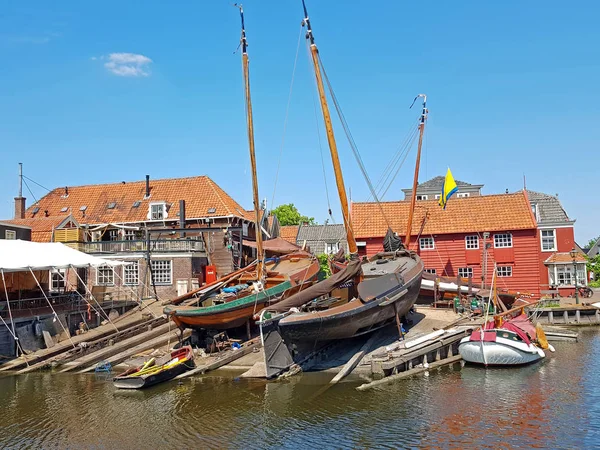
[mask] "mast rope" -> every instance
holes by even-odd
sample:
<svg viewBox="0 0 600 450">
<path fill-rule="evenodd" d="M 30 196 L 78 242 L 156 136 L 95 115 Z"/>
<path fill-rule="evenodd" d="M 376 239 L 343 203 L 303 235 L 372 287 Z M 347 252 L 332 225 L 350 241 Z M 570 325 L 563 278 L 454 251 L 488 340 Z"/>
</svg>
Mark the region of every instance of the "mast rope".
<svg viewBox="0 0 600 450">
<path fill-rule="evenodd" d="M 26 179 L 30 181 L 40 187 L 48 191 L 48 192 L 52 192 L 52 190 L 48 189 L 48 188 L 38 183 L 34 180 L 24 175 L 22 175 L 22 178 Z"/>
<path fill-rule="evenodd" d="M 344 115 L 338 102 L 321 59 L 320 55 L 318 55 L 320 65 L 323 72 L 323 76 L 327 84 L 332 100 L 341 123 L 351 148 L 357 162 L 365 180 L 374 199 L 379 207 L 383 217 L 387 225 L 391 230 L 391 224 L 383 208 L 367 172 L 357 146 L 354 140 Z"/>
<path fill-rule="evenodd" d="M 284 149 L 285 139 L 288 121 L 289 112 L 291 101 L 293 89 L 298 58 L 303 29 L 301 24 L 299 32 L 296 52 L 294 62 L 291 80 L 288 97 L 284 121 L 283 131 L 282 136 L 280 149 L 274 183 L 271 204 L 273 208 L 274 202 L 280 169 Z"/>
<path fill-rule="evenodd" d="M 34 194 L 33 193 L 26 180 L 23 179 L 23 181 L 27 189 L 35 201 L 35 203 L 38 203 L 38 201 Z"/>
<path fill-rule="evenodd" d="M 322 170 L 326 195 L 328 209 L 328 213 L 333 223 L 335 223 L 335 220 L 333 216 L 328 188 L 323 150 L 320 131 L 319 122 L 315 92 L 311 91 L 312 95 L 314 112 L 315 118 L 315 122 L 317 133 L 320 155 L 322 166 Z M 309 61 L 309 65 L 312 64 L 310 53 L 310 46 L 307 39 L 306 43 L 307 51 L 307 56 Z M 316 89 L 317 83 L 316 79 L 308 74 L 313 81 Z"/>
</svg>

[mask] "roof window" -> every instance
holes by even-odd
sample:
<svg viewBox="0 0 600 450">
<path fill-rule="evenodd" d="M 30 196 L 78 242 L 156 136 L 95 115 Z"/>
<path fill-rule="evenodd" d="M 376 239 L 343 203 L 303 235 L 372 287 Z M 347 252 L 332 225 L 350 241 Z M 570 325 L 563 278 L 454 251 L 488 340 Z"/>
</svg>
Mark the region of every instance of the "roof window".
<svg viewBox="0 0 600 450">
<path fill-rule="evenodd" d="M 134 208 L 138 208 L 141 204 L 141 202 L 140 201 L 136 201 L 134 202 L 132 207 Z"/>
<path fill-rule="evenodd" d="M 116 202 L 112 202 L 108 204 L 107 209 L 114 209 L 116 206 Z"/>
<path fill-rule="evenodd" d="M 32 214 L 35 214 L 39 212 L 40 208 L 38 207 L 34 207 L 32 211 Z"/>
<path fill-rule="evenodd" d="M 87 207 L 88 206 L 83 205 L 85 206 L 82 206 L 78 209 L 83 212 L 86 211 Z"/>
<path fill-rule="evenodd" d="M 60 212 L 64 212 L 63 213 L 68 211 L 68 207 L 64 207 L 62 208 L 61 208 Z"/>
<path fill-rule="evenodd" d="M 213 208 L 209 208 L 207 212 L 208 214 L 212 214 L 216 213 L 216 208 L 212 207 Z"/>
</svg>

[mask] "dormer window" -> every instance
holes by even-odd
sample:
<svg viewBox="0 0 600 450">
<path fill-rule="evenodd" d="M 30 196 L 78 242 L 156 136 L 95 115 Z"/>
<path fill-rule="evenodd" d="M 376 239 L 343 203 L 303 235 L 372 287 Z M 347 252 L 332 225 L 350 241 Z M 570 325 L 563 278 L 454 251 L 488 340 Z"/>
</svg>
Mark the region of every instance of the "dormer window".
<svg viewBox="0 0 600 450">
<path fill-rule="evenodd" d="M 149 211 L 148 218 L 151 220 L 163 220 L 167 218 L 167 210 L 165 201 L 160 203 L 150 203 L 149 207 Z"/>
</svg>

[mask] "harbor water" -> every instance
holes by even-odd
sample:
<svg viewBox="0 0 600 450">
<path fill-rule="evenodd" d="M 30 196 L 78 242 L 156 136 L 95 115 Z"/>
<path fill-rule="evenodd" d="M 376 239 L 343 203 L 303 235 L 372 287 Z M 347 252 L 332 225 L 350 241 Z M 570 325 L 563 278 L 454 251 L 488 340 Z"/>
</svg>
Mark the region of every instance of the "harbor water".
<svg viewBox="0 0 600 450">
<path fill-rule="evenodd" d="M 592 448 L 600 444 L 600 331 L 581 328 L 579 343 L 555 342 L 556 352 L 541 363 L 517 369 L 485 369 L 457 364 L 384 386 L 378 390 L 360 392 L 355 389 L 357 382 L 344 382 L 323 390 L 332 375 L 309 373 L 286 381 L 268 383 L 258 380 L 236 379 L 226 372 L 160 385 L 144 391 L 117 391 L 106 376 L 39 373 L 17 376 L 0 376 L 0 403 L 2 407 L 2 428 L 0 448 L 99 448 L 103 449 L 166 448 L 476 448 Z"/>
</svg>

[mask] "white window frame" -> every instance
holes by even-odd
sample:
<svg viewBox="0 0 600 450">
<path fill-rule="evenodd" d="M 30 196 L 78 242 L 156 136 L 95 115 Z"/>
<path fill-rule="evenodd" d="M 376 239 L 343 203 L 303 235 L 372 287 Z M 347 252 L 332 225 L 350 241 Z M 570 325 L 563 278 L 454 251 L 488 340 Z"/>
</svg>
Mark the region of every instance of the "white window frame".
<svg viewBox="0 0 600 450">
<path fill-rule="evenodd" d="M 544 252 L 552 252 L 557 251 L 556 230 L 554 229 L 541 229 L 540 232 L 541 251 Z M 550 248 L 545 248 L 545 243 L 549 243 L 549 238 L 548 236 L 544 236 L 544 233 L 548 233 L 546 232 L 551 232 L 552 234 L 551 239 L 552 237 L 552 247 Z"/>
<path fill-rule="evenodd" d="M 500 277 L 512 277 L 513 273 L 513 267 L 511 266 L 497 266 L 496 271 L 497 276 Z"/>
<path fill-rule="evenodd" d="M 431 236 L 429 237 L 421 237 L 419 240 L 419 249 L 422 250 L 434 250 L 435 248 L 435 242 L 434 238 Z M 429 244 L 430 241 L 430 246 Z"/>
<path fill-rule="evenodd" d="M 242 228 L 243 236 L 248 236 L 248 234 L 249 226 L 247 222 L 243 222 L 242 224 Z"/>
<path fill-rule="evenodd" d="M 494 241 L 494 248 L 512 248 L 513 244 L 512 233 L 498 233 L 493 235 Z"/>
<path fill-rule="evenodd" d="M 5 230 L 5 239 L 8 240 L 16 240 L 16 231 L 14 230 Z"/>
<path fill-rule="evenodd" d="M 58 292 L 65 289 L 66 285 L 66 269 L 51 269 L 49 272 L 49 286 L 51 292 Z M 55 279 L 54 275 L 60 274 L 63 276 L 59 276 Z"/>
<path fill-rule="evenodd" d="M 554 264 L 549 267 L 549 279 L 553 285 L 564 287 L 574 287 L 573 268 L 573 263 L 567 263 L 565 264 Z M 587 286 L 587 281 L 586 272 L 587 274 L 586 264 L 578 261 L 576 270 L 577 280 L 577 286 Z M 559 274 L 564 274 L 562 278 L 566 282 L 559 282 Z"/>
<path fill-rule="evenodd" d="M 155 285 L 160 286 L 168 286 L 173 284 L 173 264 L 172 260 L 151 260 L 151 265 L 152 275 Z M 156 268 L 161 265 L 165 267 Z M 159 271 L 164 271 L 162 273 Z"/>
<path fill-rule="evenodd" d="M 132 229 L 124 229 L 123 232 L 123 240 L 126 241 L 135 241 L 136 239 L 136 230 Z"/>
<path fill-rule="evenodd" d="M 124 285 L 131 286 L 135 286 L 139 285 L 139 261 L 127 261 L 123 266 L 123 281 Z M 135 267 L 135 269 L 132 268 Z"/>
<path fill-rule="evenodd" d="M 469 235 L 465 236 L 465 248 L 468 250 L 474 250 L 479 249 L 479 236 L 477 235 Z"/>
<path fill-rule="evenodd" d="M 120 230 L 116 229 L 110 229 L 112 230 L 108 230 L 109 241 L 118 241 L 121 239 L 120 234 Z"/>
<path fill-rule="evenodd" d="M 98 266 L 96 269 L 96 286 L 114 286 L 114 281 L 115 277 L 114 268 L 111 266 L 106 265 L 104 266 Z M 105 275 L 104 271 L 109 271 Z"/>
<path fill-rule="evenodd" d="M 166 202 L 152 202 L 149 204 L 148 217 L 149 220 L 154 220 L 163 221 L 168 217 L 167 212 Z M 155 208 L 161 208 L 161 211 L 154 211 Z"/>
<path fill-rule="evenodd" d="M 466 192 L 462 192 L 464 193 L 457 193 L 457 198 L 465 198 L 470 197 L 470 193 Z"/>
<path fill-rule="evenodd" d="M 462 268 L 458 268 L 458 276 L 461 278 L 473 278 L 473 268 L 471 267 L 460 267 Z M 465 274 L 466 271 L 466 276 Z"/>
<path fill-rule="evenodd" d="M 338 252 L 340 247 L 338 242 L 330 243 L 332 242 L 326 242 L 325 245 L 325 253 L 328 254 L 334 254 Z"/>
<path fill-rule="evenodd" d="M 424 269 L 424 272 L 436 275 L 436 269 L 434 268 L 430 268 L 428 269 Z"/>
<path fill-rule="evenodd" d="M 418 201 L 423 201 L 428 200 L 428 195 L 426 194 L 417 194 L 416 199 Z"/>
<path fill-rule="evenodd" d="M 434 200 L 439 200 L 441 198 L 441 194 L 436 194 L 434 198 L 436 199 Z"/>
</svg>

